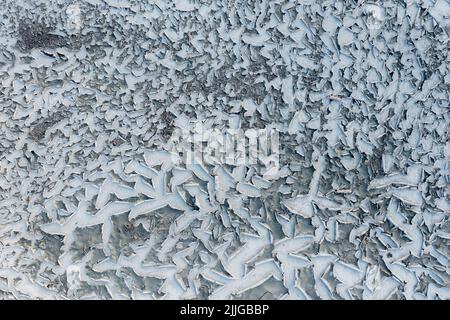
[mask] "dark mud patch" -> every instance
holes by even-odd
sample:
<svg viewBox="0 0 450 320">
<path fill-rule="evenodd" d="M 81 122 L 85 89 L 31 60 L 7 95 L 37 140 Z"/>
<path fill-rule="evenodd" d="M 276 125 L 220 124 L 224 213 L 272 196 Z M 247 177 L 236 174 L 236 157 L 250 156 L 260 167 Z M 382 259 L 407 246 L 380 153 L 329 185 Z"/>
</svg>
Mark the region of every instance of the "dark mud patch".
<svg viewBox="0 0 450 320">
<path fill-rule="evenodd" d="M 18 28 L 18 34 L 19 38 L 17 44 L 18 47 L 23 50 L 31 50 L 37 48 L 51 48 L 51 49 L 64 46 L 68 44 L 65 38 L 61 36 L 57 35 L 51 33 L 51 28 L 43 23 L 39 22 L 30 22 L 20 21 Z"/>
<path fill-rule="evenodd" d="M 63 111 L 58 111 L 54 113 L 34 124 L 32 129 L 29 134 L 30 139 L 35 140 L 33 141 L 38 141 L 42 140 L 45 136 L 46 130 L 52 126 L 56 124 L 66 117 Z"/>
</svg>

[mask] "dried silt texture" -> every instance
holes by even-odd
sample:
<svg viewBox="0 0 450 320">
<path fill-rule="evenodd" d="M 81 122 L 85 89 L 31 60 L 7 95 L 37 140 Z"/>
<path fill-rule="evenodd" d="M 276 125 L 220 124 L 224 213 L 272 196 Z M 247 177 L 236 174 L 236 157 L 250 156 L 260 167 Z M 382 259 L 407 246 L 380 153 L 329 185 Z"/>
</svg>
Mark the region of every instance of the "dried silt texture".
<svg viewBox="0 0 450 320">
<path fill-rule="evenodd" d="M 450 299 L 450 159 L 449 64 L 450 2 L 446 0 L 386 0 L 373 2 L 344 0 L 148 0 L 45 0 L 28 1 L 2 0 L 0 14 L 0 299 Z M 271 153 L 251 153 L 240 162 L 232 158 L 247 153 L 244 144 L 232 141 L 233 148 L 226 147 L 235 132 L 243 132 L 243 141 L 255 140 L 261 132 L 277 133 Z M 179 156 L 193 142 L 205 147 L 205 151 L 190 158 Z"/>
</svg>

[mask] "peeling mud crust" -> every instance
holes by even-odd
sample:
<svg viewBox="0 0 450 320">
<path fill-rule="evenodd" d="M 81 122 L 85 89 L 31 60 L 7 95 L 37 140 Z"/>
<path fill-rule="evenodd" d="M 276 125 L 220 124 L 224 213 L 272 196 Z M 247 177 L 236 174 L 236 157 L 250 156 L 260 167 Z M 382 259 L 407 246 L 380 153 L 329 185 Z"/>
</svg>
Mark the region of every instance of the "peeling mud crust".
<svg viewBox="0 0 450 320">
<path fill-rule="evenodd" d="M 450 299 L 450 202 L 449 21 L 449 0 L 368 2 L 364 1 L 242 1 L 134 1 L 4 0 L 0 12 L 0 299 Z M 280 138 L 279 171 L 268 176 L 261 161 L 242 165 L 209 161 L 200 165 L 173 160 L 174 138 L 182 130 L 193 132 L 198 124 L 225 133 L 229 129 L 276 129 Z"/>
</svg>

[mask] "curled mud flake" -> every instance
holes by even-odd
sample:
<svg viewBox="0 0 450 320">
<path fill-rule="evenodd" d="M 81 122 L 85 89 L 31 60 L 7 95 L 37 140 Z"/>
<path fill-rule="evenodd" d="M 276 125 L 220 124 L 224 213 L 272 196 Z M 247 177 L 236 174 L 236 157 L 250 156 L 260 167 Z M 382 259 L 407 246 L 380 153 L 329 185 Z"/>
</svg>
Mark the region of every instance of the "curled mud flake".
<svg viewBox="0 0 450 320">
<path fill-rule="evenodd" d="M 366 16 L 366 23 L 368 28 L 373 30 L 380 29 L 383 25 L 385 21 L 386 17 L 386 9 L 381 6 L 374 3 L 368 3 L 364 5 L 363 9 Z"/>
</svg>

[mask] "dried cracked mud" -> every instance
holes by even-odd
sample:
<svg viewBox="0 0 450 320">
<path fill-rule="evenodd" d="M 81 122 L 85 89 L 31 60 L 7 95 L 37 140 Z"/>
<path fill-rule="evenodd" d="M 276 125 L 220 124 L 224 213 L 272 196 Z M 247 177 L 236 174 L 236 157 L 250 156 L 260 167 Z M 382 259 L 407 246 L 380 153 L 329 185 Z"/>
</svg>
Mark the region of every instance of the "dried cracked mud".
<svg viewBox="0 0 450 320">
<path fill-rule="evenodd" d="M 450 299 L 450 161 L 449 62 L 450 4 L 449 0 L 385 0 L 376 2 L 345 0 L 247 0 L 79 0 L 2 0 L 0 16 L 0 299 Z M 194 131 L 199 124 L 207 131 L 268 129 L 279 133 L 279 163 L 276 171 L 266 170 L 270 155 L 262 154 L 256 163 L 232 163 L 211 158 L 195 164 L 171 156 L 180 146 L 173 141 L 180 130 Z M 219 141 L 201 140 L 206 145 Z"/>
</svg>

